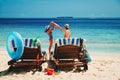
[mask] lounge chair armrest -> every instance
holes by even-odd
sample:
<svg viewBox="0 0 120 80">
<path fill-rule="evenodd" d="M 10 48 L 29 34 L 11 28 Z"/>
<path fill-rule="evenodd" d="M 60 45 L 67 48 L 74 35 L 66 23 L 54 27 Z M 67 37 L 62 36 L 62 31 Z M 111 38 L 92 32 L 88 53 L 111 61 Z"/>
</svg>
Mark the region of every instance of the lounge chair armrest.
<svg viewBox="0 0 120 80">
<path fill-rule="evenodd" d="M 53 60 L 55 63 L 55 64 L 59 65 L 59 61 L 53 57 L 52 53 L 50 56 Z"/>
</svg>

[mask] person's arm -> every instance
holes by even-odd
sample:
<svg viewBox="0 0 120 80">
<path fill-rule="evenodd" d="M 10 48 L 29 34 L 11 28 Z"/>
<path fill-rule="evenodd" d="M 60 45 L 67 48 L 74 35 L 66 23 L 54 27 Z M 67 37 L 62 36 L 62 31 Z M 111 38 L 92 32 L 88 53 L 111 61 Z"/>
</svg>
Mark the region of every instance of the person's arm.
<svg viewBox="0 0 120 80">
<path fill-rule="evenodd" d="M 60 31 L 64 31 L 63 30 L 59 25 L 58 28 Z"/>
<path fill-rule="evenodd" d="M 71 32 L 69 30 L 69 37 L 71 37 Z"/>
<path fill-rule="evenodd" d="M 50 25 L 51 25 L 55 28 L 58 28 L 61 32 L 63 30 L 58 24 L 52 21 L 51 20 Z"/>
</svg>

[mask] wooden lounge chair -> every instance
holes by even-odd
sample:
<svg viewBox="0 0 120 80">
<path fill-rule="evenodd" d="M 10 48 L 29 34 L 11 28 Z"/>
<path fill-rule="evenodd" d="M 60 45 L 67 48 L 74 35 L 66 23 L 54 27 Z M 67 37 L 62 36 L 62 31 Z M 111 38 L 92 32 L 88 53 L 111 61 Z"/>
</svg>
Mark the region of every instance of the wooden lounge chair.
<svg viewBox="0 0 120 80">
<path fill-rule="evenodd" d="M 51 57 L 55 63 L 56 64 L 56 68 L 60 68 L 64 66 L 79 67 L 84 67 L 84 70 L 88 70 L 88 58 L 85 58 L 83 53 L 82 55 L 79 53 L 82 53 L 82 49 L 84 48 L 84 43 L 83 45 L 84 41 L 85 40 L 78 38 L 71 38 L 67 39 L 63 38 L 65 39 L 58 39 L 56 40 L 54 52 L 51 56 Z"/>
<path fill-rule="evenodd" d="M 13 69 L 13 67 L 28 66 L 33 66 L 38 69 L 41 70 L 42 69 L 41 64 L 44 59 L 45 55 L 42 54 L 41 50 L 40 41 L 38 40 L 37 39 L 36 44 L 34 47 L 32 44 L 32 40 L 34 39 L 23 39 L 24 45 L 24 49 L 22 57 L 18 60 L 10 60 L 8 63 L 9 66 L 10 64 L 10 69 Z M 13 48 L 15 52 L 17 48 L 15 47 L 15 43 L 13 40 L 11 43 L 12 48 L 13 46 Z"/>
</svg>

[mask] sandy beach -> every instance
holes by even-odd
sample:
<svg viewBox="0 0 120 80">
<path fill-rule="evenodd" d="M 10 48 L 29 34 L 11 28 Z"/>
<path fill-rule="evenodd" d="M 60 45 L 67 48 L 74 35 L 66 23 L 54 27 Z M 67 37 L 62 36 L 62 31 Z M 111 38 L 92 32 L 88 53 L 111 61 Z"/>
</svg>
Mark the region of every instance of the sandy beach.
<svg viewBox="0 0 120 80">
<path fill-rule="evenodd" d="M 58 75 L 52 74 L 54 75 L 47 75 L 46 72 L 43 71 L 39 72 L 40 71 L 33 72 L 32 70 L 28 71 L 22 71 L 24 70 L 18 71 L 12 71 L 8 73 L 8 71 L 7 71 L 9 67 L 7 63 L 10 59 L 9 55 L 8 55 L 6 50 L 5 49 L 1 49 L 0 52 L 0 80 L 120 80 L 120 68 L 119 70 L 120 66 L 120 55 L 116 54 L 108 54 L 110 55 L 106 54 L 106 55 L 102 53 L 103 54 L 98 53 L 100 54 L 91 54 L 92 60 L 92 62 L 88 64 L 89 69 L 85 72 L 81 71 L 76 72 L 72 71 L 61 71 Z"/>
<path fill-rule="evenodd" d="M 120 0 L 0 0 L 0 80 L 120 80 Z M 55 58 L 56 58 L 56 62 L 57 66 L 65 66 L 61 68 L 55 66 L 55 59 L 51 55 L 52 51 Z M 88 58 L 88 65 L 86 60 L 82 59 L 75 59 L 79 57 L 80 58 Z M 45 58 L 40 55 L 40 51 L 41 54 L 46 56 Z M 28 65 L 22 67 L 19 65 Z M 58 57 L 61 61 L 57 59 Z M 66 62 L 65 60 L 69 58 Z M 13 65 L 11 69 L 11 65 Z M 82 66 L 82 68 L 78 67 Z M 11 60 L 10 55 L 12 58 Z M 73 58 L 73 60 L 70 59 Z M 38 62 L 43 62 L 41 63 Z"/>
</svg>

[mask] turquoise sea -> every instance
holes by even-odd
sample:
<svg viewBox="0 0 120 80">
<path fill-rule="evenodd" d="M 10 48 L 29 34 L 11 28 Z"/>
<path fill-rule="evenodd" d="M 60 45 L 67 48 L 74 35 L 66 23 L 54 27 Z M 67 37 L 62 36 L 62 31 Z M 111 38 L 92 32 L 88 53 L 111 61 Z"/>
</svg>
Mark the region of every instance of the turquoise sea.
<svg viewBox="0 0 120 80">
<path fill-rule="evenodd" d="M 50 21 L 54 21 L 60 25 L 63 29 L 64 24 L 68 23 L 70 25 L 71 37 L 76 37 L 83 38 L 87 40 L 86 45 L 87 50 L 91 53 L 97 53 L 116 54 L 120 54 L 120 19 L 118 18 L 83 18 L 26 18 L 1 18 L 0 21 L 0 48 L 2 48 L 6 49 L 6 43 L 5 45 L 6 38 L 9 32 L 15 31 L 20 33 L 23 38 L 35 38 L 39 36 L 40 36 L 41 44 L 42 51 L 43 50 L 47 50 L 48 49 L 49 41 L 48 35 L 44 32 L 45 28 L 45 26 L 49 24 Z M 53 36 L 55 41 L 58 38 L 63 38 L 64 33 L 60 31 L 57 29 L 56 28 L 53 32 Z M 54 49 L 54 45 L 53 47 L 52 51 Z"/>
</svg>

